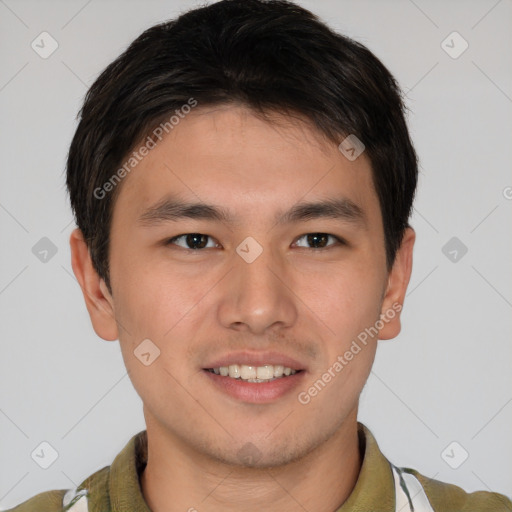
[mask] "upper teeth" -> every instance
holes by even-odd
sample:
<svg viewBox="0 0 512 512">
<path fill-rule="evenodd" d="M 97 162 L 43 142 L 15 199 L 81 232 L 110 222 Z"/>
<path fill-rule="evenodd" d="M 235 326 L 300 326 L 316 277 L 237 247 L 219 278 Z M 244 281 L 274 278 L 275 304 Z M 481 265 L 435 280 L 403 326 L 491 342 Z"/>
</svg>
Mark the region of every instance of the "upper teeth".
<svg viewBox="0 0 512 512">
<path fill-rule="evenodd" d="M 278 378 L 283 376 L 287 376 L 295 374 L 297 370 L 281 365 L 271 365 L 255 366 L 232 364 L 232 365 L 213 368 L 213 372 L 222 376 L 228 376 L 232 378 L 240 378 L 244 380 L 258 381 L 265 380 L 270 380 L 274 378 Z"/>
</svg>

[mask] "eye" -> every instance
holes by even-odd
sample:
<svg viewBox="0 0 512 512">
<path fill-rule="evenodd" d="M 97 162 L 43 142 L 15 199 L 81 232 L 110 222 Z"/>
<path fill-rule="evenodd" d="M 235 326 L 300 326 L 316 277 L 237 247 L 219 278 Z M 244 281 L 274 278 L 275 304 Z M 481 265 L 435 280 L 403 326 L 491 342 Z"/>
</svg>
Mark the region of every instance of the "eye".
<svg viewBox="0 0 512 512">
<path fill-rule="evenodd" d="M 333 245 L 343 245 L 344 243 L 341 239 L 333 235 L 325 233 L 309 233 L 300 237 L 296 243 L 299 247 L 303 247 L 317 249 L 321 249 L 326 248 Z M 301 245 L 297 242 L 303 239 L 305 239 L 306 243 L 311 245 L 314 247 L 310 247 L 303 245 Z M 329 238 L 333 239 L 336 242 L 329 244 L 328 242 Z"/>
<path fill-rule="evenodd" d="M 174 244 L 185 249 L 196 250 L 207 248 L 209 238 L 213 244 L 208 247 L 216 247 L 217 245 L 209 235 L 198 233 L 189 233 L 187 234 L 183 234 L 172 238 L 167 241 L 166 245 Z"/>
</svg>

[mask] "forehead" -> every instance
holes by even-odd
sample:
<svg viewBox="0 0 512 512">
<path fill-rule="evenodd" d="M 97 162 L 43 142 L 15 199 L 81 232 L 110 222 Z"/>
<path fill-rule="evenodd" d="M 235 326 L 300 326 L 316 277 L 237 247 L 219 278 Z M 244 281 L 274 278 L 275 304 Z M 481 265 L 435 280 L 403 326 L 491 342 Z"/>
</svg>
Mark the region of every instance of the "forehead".
<svg viewBox="0 0 512 512">
<path fill-rule="evenodd" d="M 315 129 L 306 122 L 280 114 L 274 114 L 270 120 L 261 119 L 245 107 L 222 106 L 215 108 L 199 108 L 181 119 L 132 170 L 124 179 L 114 209 L 114 221 L 121 211 L 133 221 L 140 217 L 145 211 L 171 195 L 187 202 L 217 204 L 235 220 L 248 216 L 263 216 L 267 213 L 273 217 L 286 206 L 315 199 L 346 199 L 363 210 L 368 217 L 380 215 L 377 198 L 373 185 L 369 160 L 364 153 L 354 161 L 348 160 L 338 149 L 336 144 L 327 140 Z"/>
</svg>

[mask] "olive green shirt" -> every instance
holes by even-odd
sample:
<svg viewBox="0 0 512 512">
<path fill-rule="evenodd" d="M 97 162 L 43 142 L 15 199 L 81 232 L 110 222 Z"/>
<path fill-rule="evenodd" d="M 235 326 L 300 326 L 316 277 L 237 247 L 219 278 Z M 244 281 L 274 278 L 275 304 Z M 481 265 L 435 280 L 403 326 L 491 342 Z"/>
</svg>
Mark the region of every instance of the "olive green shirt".
<svg viewBox="0 0 512 512">
<path fill-rule="evenodd" d="M 484 491 L 467 493 L 460 487 L 427 478 L 414 470 L 406 468 L 397 468 L 387 460 L 381 452 L 375 439 L 367 427 L 358 422 L 360 446 L 361 451 L 364 455 L 361 469 L 355 487 L 346 501 L 336 512 L 512 512 L 512 501 L 501 494 Z M 110 466 L 104 467 L 87 478 L 76 489 L 47 491 L 33 497 L 7 512 L 151 512 L 143 496 L 140 485 L 140 476 L 145 466 L 147 458 L 147 431 L 142 431 L 132 437 Z"/>
</svg>

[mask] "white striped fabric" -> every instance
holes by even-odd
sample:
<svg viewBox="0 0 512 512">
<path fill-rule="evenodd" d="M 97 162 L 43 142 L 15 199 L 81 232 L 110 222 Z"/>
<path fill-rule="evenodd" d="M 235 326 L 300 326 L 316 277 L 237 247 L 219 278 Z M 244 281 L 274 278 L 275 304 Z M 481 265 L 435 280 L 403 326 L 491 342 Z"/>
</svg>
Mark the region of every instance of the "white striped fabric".
<svg viewBox="0 0 512 512">
<path fill-rule="evenodd" d="M 434 512 L 430 503 L 420 482 L 411 474 L 402 471 L 391 464 L 395 485 L 395 498 L 396 503 L 395 512 Z"/>
<path fill-rule="evenodd" d="M 87 490 L 82 490 L 78 491 L 78 493 L 76 489 L 69 489 L 63 497 L 63 512 L 88 512 L 88 507 Z"/>
</svg>

